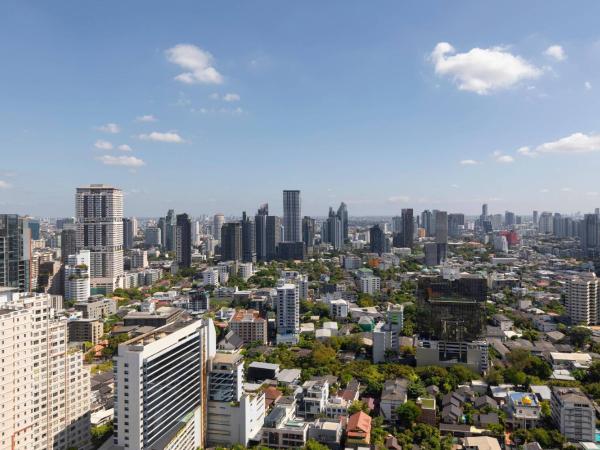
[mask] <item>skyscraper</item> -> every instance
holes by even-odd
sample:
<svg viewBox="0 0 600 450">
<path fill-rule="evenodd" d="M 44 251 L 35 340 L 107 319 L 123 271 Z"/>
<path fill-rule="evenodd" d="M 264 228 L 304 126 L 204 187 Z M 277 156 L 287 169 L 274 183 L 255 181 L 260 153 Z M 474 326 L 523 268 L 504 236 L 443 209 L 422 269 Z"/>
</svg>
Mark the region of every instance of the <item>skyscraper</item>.
<svg viewBox="0 0 600 450">
<path fill-rule="evenodd" d="M 115 359 L 114 443 L 120 447 L 139 450 L 154 448 L 204 448 L 207 392 L 207 360 L 215 355 L 215 332 L 213 322 L 209 319 L 186 322 L 175 322 L 134 338 L 119 345 L 118 354 Z"/>
<path fill-rule="evenodd" d="M 581 245 L 583 252 L 587 255 L 596 255 L 600 250 L 600 217 L 595 214 L 585 214 L 581 226 Z M 540 219 L 540 232 L 542 232 L 542 219 Z"/>
<path fill-rule="evenodd" d="M 284 242 L 302 242 L 301 229 L 301 205 L 300 190 L 283 190 L 283 209 L 284 213 L 283 217 L 284 235 Z"/>
<path fill-rule="evenodd" d="M 255 216 L 254 227 L 255 225 L 255 236 L 256 258 L 259 261 L 267 261 L 267 224 L 268 208 L 268 204 L 264 204 L 259 207 L 257 214 Z"/>
<path fill-rule="evenodd" d="M 412 248 L 414 244 L 414 227 L 413 208 L 407 208 L 402 210 L 401 214 L 402 224 L 402 247 L 408 248 Z"/>
<path fill-rule="evenodd" d="M 448 243 L 448 219 L 446 211 L 436 211 L 436 222 L 435 235 L 436 243 Z"/>
<path fill-rule="evenodd" d="M 342 242 L 344 243 L 349 240 L 348 215 L 347 205 L 342 201 L 337 211 L 337 215 L 341 222 L 342 228 Z"/>
<path fill-rule="evenodd" d="M 225 221 L 224 216 L 225 215 L 218 213 L 220 214 L 215 214 L 213 220 L 213 237 L 217 240 L 221 240 L 221 229 Z"/>
<path fill-rule="evenodd" d="M 240 222 L 226 222 L 221 228 L 221 261 L 241 261 L 242 257 L 242 227 Z"/>
<path fill-rule="evenodd" d="M 27 219 L 13 214 L 2 214 L 0 217 L 0 286 L 18 288 L 22 293 L 31 290 L 31 233 L 27 223 Z"/>
<path fill-rule="evenodd" d="M 533 225 L 536 226 L 538 225 L 538 219 L 539 221 L 538 214 L 539 214 L 537 210 L 534 210 L 532 216 Z"/>
<path fill-rule="evenodd" d="M 461 236 L 461 231 L 464 227 L 465 223 L 465 218 L 464 214 L 458 213 L 453 213 L 448 215 L 448 232 L 449 236 L 455 238 Z"/>
<path fill-rule="evenodd" d="M 241 223 L 242 231 L 242 261 L 247 262 L 256 262 L 256 246 L 255 223 L 247 216 L 244 210 Z"/>
<path fill-rule="evenodd" d="M 5 291 L 0 294 L 0 333 L 2 337 L 2 357 L 0 363 L 0 371 L 4 378 L 0 411 L 2 418 L 0 422 L 0 449 L 10 449 L 45 450 L 50 449 L 65 450 L 69 448 L 87 448 L 90 440 L 90 382 L 89 369 L 83 366 L 83 352 L 67 346 L 67 318 L 55 318 L 51 295 L 46 294 L 16 293 Z"/>
<path fill-rule="evenodd" d="M 123 250 L 129 250 L 133 248 L 134 232 L 134 226 L 133 221 L 129 218 L 123 218 Z"/>
<path fill-rule="evenodd" d="M 276 216 L 267 216 L 266 223 L 266 260 L 271 261 L 277 258 L 277 248 L 280 243 L 282 239 L 281 223 L 281 219 Z"/>
<path fill-rule="evenodd" d="M 64 228 L 61 232 L 61 261 L 64 263 L 69 255 L 75 254 L 77 250 L 77 233 L 73 224 L 68 227 Z"/>
<path fill-rule="evenodd" d="M 175 237 L 175 245 L 176 257 L 178 264 L 182 267 L 191 267 L 191 249 L 192 245 L 191 220 L 187 214 L 183 213 L 176 216 Z"/>
<path fill-rule="evenodd" d="M 90 269 L 92 294 L 101 293 L 110 293 L 116 288 L 117 278 L 123 275 L 123 195 L 121 190 L 108 185 L 98 184 L 94 184 L 76 189 L 77 250 L 90 250 L 90 257 L 91 265 Z"/>
<path fill-rule="evenodd" d="M 165 233 L 163 238 L 166 250 L 172 252 L 170 251 L 175 251 L 175 246 L 176 220 L 176 216 L 174 210 L 170 209 L 167 214 L 165 218 Z"/>
<path fill-rule="evenodd" d="M 565 304 L 568 315 L 571 320 L 572 325 L 584 325 L 582 326 L 596 325 L 600 323 L 600 307 L 599 302 L 600 298 L 599 293 L 600 282 L 593 272 L 583 272 L 568 279 L 565 286 Z"/>
<path fill-rule="evenodd" d="M 344 240 L 343 239 L 343 222 L 339 214 L 339 209 L 337 215 L 330 206 L 328 217 L 323 225 L 322 230 L 322 235 L 323 241 L 329 243 L 333 246 L 334 250 L 338 250 L 342 248 Z"/>
<path fill-rule="evenodd" d="M 307 250 L 313 247 L 315 238 L 315 230 L 316 226 L 315 223 L 315 219 L 308 216 L 304 216 L 302 223 L 302 233 L 303 241 L 307 249 Z"/>
<path fill-rule="evenodd" d="M 376 253 L 380 255 L 385 252 L 386 245 L 385 242 L 385 234 L 383 230 L 378 223 L 369 229 L 370 236 L 370 248 L 371 252 Z"/>
</svg>

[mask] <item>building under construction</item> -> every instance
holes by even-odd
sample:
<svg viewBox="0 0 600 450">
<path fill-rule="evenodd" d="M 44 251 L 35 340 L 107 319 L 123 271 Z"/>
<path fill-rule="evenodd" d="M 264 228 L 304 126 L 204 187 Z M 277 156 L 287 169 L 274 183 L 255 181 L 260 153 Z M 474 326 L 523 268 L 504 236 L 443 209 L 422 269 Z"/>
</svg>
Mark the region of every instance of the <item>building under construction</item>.
<svg viewBox="0 0 600 450">
<path fill-rule="evenodd" d="M 420 279 L 418 285 L 417 328 L 419 335 L 419 344 L 417 350 L 417 365 L 437 364 L 441 365 L 464 364 L 480 372 L 487 371 L 487 343 L 482 340 L 485 324 L 485 303 L 487 295 L 487 280 L 481 275 L 461 274 L 456 278 L 447 279 L 440 276 L 427 276 Z"/>
</svg>

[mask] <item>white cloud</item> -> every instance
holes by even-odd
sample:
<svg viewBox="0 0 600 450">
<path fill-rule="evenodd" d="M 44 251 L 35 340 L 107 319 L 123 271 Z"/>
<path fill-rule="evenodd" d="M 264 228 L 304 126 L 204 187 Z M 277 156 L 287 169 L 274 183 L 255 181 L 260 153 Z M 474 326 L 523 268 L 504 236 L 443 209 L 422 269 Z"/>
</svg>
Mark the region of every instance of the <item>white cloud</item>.
<svg viewBox="0 0 600 450">
<path fill-rule="evenodd" d="M 138 158 L 131 156 L 120 156 L 104 155 L 97 158 L 100 162 L 106 165 L 115 166 L 122 166 L 126 167 L 135 168 L 140 167 L 145 165 L 144 161 Z"/>
<path fill-rule="evenodd" d="M 542 144 L 535 148 L 535 152 L 540 153 L 566 153 L 570 154 L 575 153 L 587 153 L 600 151 L 600 135 L 596 134 L 587 134 L 578 132 L 566 137 L 560 139 Z"/>
<path fill-rule="evenodd" d="M 512 163 L 514 162 L 514 158 L 512 156 L 503 154 L 499 151 L 493 151 L 493 156 L 496 162 L 501 163 Z"/>
<path fill-rule="evenodd" d="M 551 192 L 548 190 L 550 189 L 544 188 L 540 190 L 540 193 L 546 193 Z"/>
<path fill-rule="evenodd" d="M 12 187 L 12 185 L 5 181 L 1 180 L 0 181 L 0 189 L 8 189 Z"/>
<path fill-rule="evenodd" d="M 474 165 L 478 164 L 478 161 L 471 159 L 465 159 L 458 162 L 462 165 Z"/>
<path fill-rule="evenodd" d="M 141 115 L 143 116 L 139 116 L 136 118 L 136 122 L 156 122 L 157 120 L 157 118 L 153 115 Z"/>
<path fill-rule="evenodd" d="M 221 84 L 223 81 L 223 77 L 213 66 L 213 56 L 208 52 L 194 45 L 188 44 L 179 44 L 165 51 L 167 58 L 170 62 L 179 66 L 186 71 L 176 76 L 175 80 L 188 84 Z"/>
<path fill-rule="evenodd" d="M 411 199 L 407 196 L 400 195 L 398 196 L 392 196 L 388 198 L 388 202 L 393 203 L 405 203 L 409 201 Z"/>
<path fill-rule="evenodd" d="M 122 144 L 117 147 L 118 150 L 128 152 L 132 151 L 132 148 L 128 145 L 126 144 Z"/>
<path fill-rule="evenodd" d="M 113 145 L 111 142 L 103 140 L 97 140 L 94 145 L 97 149 L 106 150 L 111 150 L 113 149 Z"/>
<path fill-rule="evenodd" d="M 549 57 L 557 61 L 562 61 L 566 59 L 566 54 L 563 49 L 562 46 L 558 45 L 552 45 L 545 50 L 544 54 Z"/>
<path fill-rule="evenodd" d="M 223 96 L 223 100 L 226 102 L 235 102 L 240 100 L 240 96 L 238 94 L 234 93 L 228 93 Z"/>
<path fill-rule="evenodd" d="M 106 124 L 95 128 L 98 130 L 103 132 L 112 134 L 116 134 L 120 132 L 120 127 L 115 123 L 108 123 Z"/>
<path fill-rule="evenodd" d="M 170 131 L 171 132 L 152 132 L 148 134 L 141 134 L 137 137 L 142 140 L 147 140 L 156 142 L 171 143 L 183 143 L 184 141 L 178 133 Z"/>
<path fill-rule="evenodd" d="M 537 156 L 538 155 L 527 146 L 524 146 L 517 149 L 517 153 L 524 156 L 533 157 Z"/>
<path fill-rule="evenodd" d="M 587 81 L 585 81 L 584 86 L 586 90 L 590 90 L 592 89 L 592 85 L 591 82 Z"/>
<path fill-rule="evenodd" d="M 561 191 L 564 192 L 572 192 L 573 190 L 572 188 L 568 187 L 565 187 L 561 188 Z"/>
<path fill-rule="evenodd" d="M 474 48 L 465 53 L 458 53 L 448 42 L 439 42 L 430 56 L 435 68 L 436 75 L 445 76 L 450 76 L 458 86 L 459 89 L 483 95 L 499 90 L 506 89 L 516 86 L 521 81 L 538 78 L 542 74 L 541 70 L 517 55 L 513 55 L 501 47 L 494 47 L 486 49 Z"/>
</svg>

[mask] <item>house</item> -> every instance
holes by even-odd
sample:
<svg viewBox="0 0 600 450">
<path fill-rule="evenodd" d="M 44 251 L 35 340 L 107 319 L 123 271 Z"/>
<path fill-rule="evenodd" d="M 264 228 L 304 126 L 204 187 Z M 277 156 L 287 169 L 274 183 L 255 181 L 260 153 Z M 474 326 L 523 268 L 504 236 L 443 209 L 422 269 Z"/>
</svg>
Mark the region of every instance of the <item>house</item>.
<svg viewBox="0 0 600 450">
<path fill-rule="evenodd" d="M 507 396 L 507 403 L 505 407 L 508 416 L 505 422 L 511 424 L 516 429 L 522 428 L 527 429 L 534 428 L 537 424 L 541 415 L 541 406 L 534 394 L 520 392 L 510 391 Z"/>
<path fill-rule="evenodd" d="M 488 425 L 495 424 L 499 424 L 499 417 L 497 413 L 489 413 L 485 414 L 477 414 L 473 415 L 473 422 L 477 427 L 482 428 L 487 428 Z"/>
<path fill-rule="evenodd" d="M 346 435 L 346 443 L 350 445 L 359 445 L 370 444 L 371 424 L 372 419 L 369 415 L 361 411 L 359 411 L 351 416 L 348 420 Z"/>
<path fill-rule="evenodd" d="M 277 389 L 277 388 L 273 386 L 269 386 L 264 390 L 265 396 L 265 406 L 267 410 L 272 406 L 277 403 L 277 402 L 282 396 L 282 392 Z"/>
<path fill-rule="evenodd" d="M 436 401 L 435 397 L 429 398 L 423 398 L 419 397 L 416 403 L 419 408 L 421 412 L 418 418 L 418 422 L 425 423 L 431 426 L 436 426 L 437 422 L 436 407 Z"/>
<path fill-rule="evenodd" d="M 326 378 L 307 380 L 302 386 L 304 393 L 303 397 L 304 415 L 307 418 L 313 418 L 321 414 L 325 411 L 325 407 L 329 398 L 329 384 Z"/>
<path fill-rule="evenodd" d="M 493 323 L 497 326 L 503 331 L 507 331 L 512 329 L 514 322 L 504 315 L 502 314 L 494 314 L 492 318 Z"/>
<path fill-rule="evenodd" d="M 331 449 L 336 450 L 340 448 L 340 443 L 343 429 L 341 420 L 319 419 L 309 425 L 308 434 L 308 438 L 316 441 L 327 446 Z"/>
<path fill-rule="evenodd" d="M 449 404 L 443 408 L 441 414 L 441 418 L 442 422 L 449 424 L 458 424 L 462 422 L 463 408 L 453 404 Z"/>
<path fill-rule="evenodd" d="M 476 398 L 474 402 L 473 401 L 473 406 L 477 409 L 481 409 L 487 407 L 494 409 L 498 409 L 498 403 L 492 398 L 486 395 Z"/>
<path fill-rule="evenodd" d="M 394 410 L 407 401 L 407 396 L 408 380 L 406 379 L 397 378 L 393 380 L 387 380 L 384 385 L 382 392 L 380 404 L 380 410 L 383 417 L 386 421 L 394 422 L 398 419 Z"/>
<path fill-rule="evenodd" d="M 443 408 L 449 405 L 453 405 L 459 407 L 460 407 L 464 404 L 466 400 L 465 396 L 458 392 L 454 391 L 445 395 L 442 399 L 442 406 Z"/>
<path fill-rule="evenodd" d="M 471 437 L 465 437 L 463 440 L 463 445 L 465 450 L 502 450 L 497 439 L 493 437 L 487 436 L 473 436 Z"/>
</svg>

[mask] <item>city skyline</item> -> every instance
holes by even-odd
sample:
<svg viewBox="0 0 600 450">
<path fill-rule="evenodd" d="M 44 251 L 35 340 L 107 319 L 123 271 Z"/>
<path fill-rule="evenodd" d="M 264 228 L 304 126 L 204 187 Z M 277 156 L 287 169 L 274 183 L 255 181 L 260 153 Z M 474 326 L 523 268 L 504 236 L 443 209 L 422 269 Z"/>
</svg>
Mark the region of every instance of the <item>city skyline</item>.
<svg viewBox="0 0 600 450">
<path fill-rule="evenodd" d="M 236 7 L 183 2 L 185 9 L 162 4 L 140 9 L 139 4 L 53 5 L 6 2 L 0 8 L 1 55 L 12 67 L 1 74 L 0 143 L 3 149 L 0 171 L 0 207 L 3 211 L 40 216 L 71 216 L 72 187 L 95 182 L 119 186 L 125 192 L 128 216 L 156 216 L 171 208 L 178 211 L 235 214 L 268 201 L 278 216 L 281 189 L 301 189 L 304 214 L 325 216 L 330 205 L 345 201 L 352 216 L 395 215 L 403 208 L 438 209 L 476 214 L 483 202 L 523 214 L 534 209 L 567 212 L 593 210 L 600 194 L 592 184 L 600 155 L 597 116 L 600 64 L 600 39 L 595 24 L 600 5 L 587 1 L 576 10 L 561 2 L 504 2 L 495 6 L 463 1 L 457 5 L 412 5 L 387 2 L 376 10 L 360 4 L 311 3 L 284 8 L 272 2 L 263 9 L 242 3 Z M 312 160 L 325 169 L 316 177 Z M 564 26 L 566 16 L 579 26 Z"/>
</svg>

